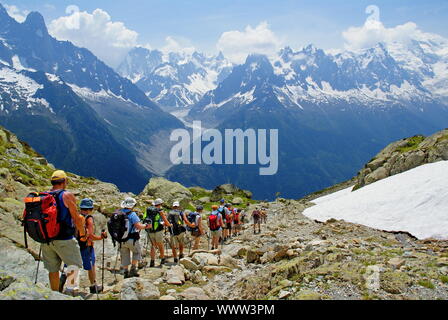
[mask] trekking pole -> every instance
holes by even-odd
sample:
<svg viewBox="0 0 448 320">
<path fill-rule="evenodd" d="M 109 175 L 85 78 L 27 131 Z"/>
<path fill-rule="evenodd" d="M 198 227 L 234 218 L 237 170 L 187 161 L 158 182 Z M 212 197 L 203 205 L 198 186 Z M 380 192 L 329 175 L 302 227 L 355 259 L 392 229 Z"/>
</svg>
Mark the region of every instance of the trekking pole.
<svg viewBox="0 0 448 320">
<path fill-rule="evenodd" d="M 39 267 L 40 262 L 41 258 L 42 246 L 40 246 L 39 254 L 38 259 L 37 269 L 36 272 L 35 283 L 33 284 L 37 284 L 38 277 Z"/>
<path fill-rule="evenodd" d="M 104 271 L 105 255 L 105 240 L 103 237 L 102 242 L 102 287 L 104 291 Z M 102 233 L 106 231 L 104 230 L 102 230 Z"/>
</svg>

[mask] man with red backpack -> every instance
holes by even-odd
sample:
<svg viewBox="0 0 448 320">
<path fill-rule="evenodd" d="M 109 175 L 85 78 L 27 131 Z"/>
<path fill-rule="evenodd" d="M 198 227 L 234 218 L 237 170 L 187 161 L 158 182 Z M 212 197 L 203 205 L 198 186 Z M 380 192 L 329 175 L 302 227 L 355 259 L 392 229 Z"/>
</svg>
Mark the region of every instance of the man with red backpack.
<svg viewBox="0 0 448 320">
<path fill-rule="evenodd" d="M 26 207 L 24 215 L 24 223 L 25 231 L 35 240 L 41 242 L 42 259 L 44 263 L 44 267 L 48 270 L 50 286 L 53 291 L 59 291 L 59 272 L 62 261 L 66 264 L 71 272 L 68 276 L 75 284 L 77 281 L 78 272 L 82 265 L 82 260 L 79 246 L 77 241 L 74 237 L 77 229 L 82 237 L 86 237 L 83 221 L 78 213 L 76 199 L 73 194 L 65 190 L 68 183 L 68 177 L 64 171 L 58 170 L 52 174 L 51 179 L 52 188 L 48 193 L 34 194 L 30 195 L 25 199 Z M 42 215 L 41 212 L 50 212 L 53 205 L 48 203 L 55 203 L 56 207 L 55 215 L 51 217 L 47 214 Z M 36 238 L 38 224 L 40 225 L 39 229 L 44 231 Z M 41 217 L 36 219 L 36 214 Z M 43 219 L 47 220 L 42 224 Z"/>
<path fill-rule="evenodd" d="M 212 206 L 212 211 L 209 217 L 208 218 L 208 225 L 211 233 L 212 241 L 212 250 L 217 249 L 218 249 L 219 245 L 219 240 L 222 236 L 222 233 L 223 221 L 221 213 L 219 213 L 217 204 Z"/>
</svg>

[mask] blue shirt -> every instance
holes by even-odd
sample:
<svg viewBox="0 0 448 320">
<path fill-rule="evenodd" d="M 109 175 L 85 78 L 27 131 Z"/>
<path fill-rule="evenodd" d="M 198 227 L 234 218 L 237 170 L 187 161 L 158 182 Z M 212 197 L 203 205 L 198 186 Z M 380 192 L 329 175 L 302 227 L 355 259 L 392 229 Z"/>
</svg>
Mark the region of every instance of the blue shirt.
<svg viewBox="0 0 448 320">
<path fill-rule="evenodd" d="M 121 211 L 127 213 L 131 212 L 132 213 L 128 214 L 128 218 L 131 226 L 130 233 L 133 233 L 140 232 L 136 229 L 135 224 L 140 222 L 141 221 L 137 214 L 131 210 L 129 209 L 124 209 Z"/>
</svg>

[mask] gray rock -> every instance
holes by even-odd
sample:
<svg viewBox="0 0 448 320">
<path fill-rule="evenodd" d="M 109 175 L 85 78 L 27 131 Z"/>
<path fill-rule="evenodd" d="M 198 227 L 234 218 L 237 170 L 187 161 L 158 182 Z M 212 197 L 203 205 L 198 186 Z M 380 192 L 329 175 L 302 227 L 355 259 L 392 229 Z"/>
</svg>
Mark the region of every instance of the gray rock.
<svg viewBox="0 0 448 320">
<path fill-rule="evenodd" d="M 169 181 L 163 178 L 157 178 L 152 178 L 147 186 L 143 189 L 142 195 L 147 195 L 156 198 L 160 198 L 164 200 L 167 204 L 171 205 L 173 201 L 180 201 L 184 207 L 192 198 L 192 194 L 190 190 L 178 183 Z"/>
<path fill-rule="evenodd" d="M 183 299 L 188 300 L 207 300 L 211 299 L 209 297 L 202 288 L 194 287 L 190 287 L 179 294 Z"/>
<path fill-rule="evenodd" d="M 168 284 L 181 285 L 186 281 L 184 273 L 184 269 L 180 266 L 174 266 L 166 272 L 166 280 Z"/>
<path fill-rule="evenodd" d="M 195 262 L 188 258 L 184 258 L 179 261 L 181 265 L 183 265 L 187 270 L 191 270 L 194 271 L 199 270 L 199 267 Z"/>
<path fill-rule="evenodd" d="M 129 278 L 124 280 L 121 291 L 121 300 L 155 300 L 160 298 L 160 293 L 158 289 L 151 281 L 146 279 L 138 278 L 132 277 L 134 278 Z"/>
</svg>

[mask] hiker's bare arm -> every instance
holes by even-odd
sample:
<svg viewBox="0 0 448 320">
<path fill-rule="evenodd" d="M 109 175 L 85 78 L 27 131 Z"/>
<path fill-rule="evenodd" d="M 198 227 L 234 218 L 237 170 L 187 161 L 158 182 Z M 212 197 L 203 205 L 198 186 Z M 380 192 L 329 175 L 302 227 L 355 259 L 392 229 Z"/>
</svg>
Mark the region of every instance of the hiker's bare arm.
<svg viewBox="0 0 448 320">
<path fill-rule="evenodd" d="M 150 225 L 149 224 L 145 224 L 147 225 L 140 223 L 142 222 L 138 222 L 134 224 L 134 226 L 137 230 L 141 230 L 150 228 Z"/>
<path fill-rule="evenodd" d="M 76 227 L 80 235 L 83 236 L 85 235 L 85 229 L 83 224 L 83 220 L 79 215 L 77 208 L 76 199 L 74 195 L 72 193 L 68 192 L 64 192 L 63 197 L 64 203 L 65 205 L 68 209 Z"/>
<path fill-rule="evenodd" d="M 183 219 L 183 220 L 186 224 L 188 226 L 192 228 L 193 228 L 197 226 L 193 223 L 189 223 L 191 222 L 187 220 L 189 219 L 187 219 L 185 214 L 182 215 Z"/>
<path fill-rule="evenodd" d="M 173 227 L 174 226 L 170 223 L 169 222 L 166 217 L 165 212 L 161 211 L 163 212 L 160 212 L 160 214 L 162 218 L 163 222 L 164 220 L 164 225 L 169 227 Z"/>
<path fill-rule="evenodd" d="M 96 236 L 94 233 L 94 226 L 93 219 L 89 218 L 91 219 L 87 219 L 87 236 L 90 241 L 95 241 L 102 240 L 102 237 L 100 236 Z"/>
</svg>

